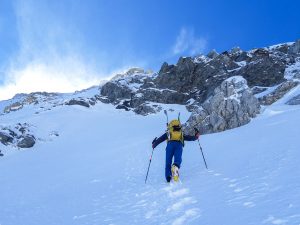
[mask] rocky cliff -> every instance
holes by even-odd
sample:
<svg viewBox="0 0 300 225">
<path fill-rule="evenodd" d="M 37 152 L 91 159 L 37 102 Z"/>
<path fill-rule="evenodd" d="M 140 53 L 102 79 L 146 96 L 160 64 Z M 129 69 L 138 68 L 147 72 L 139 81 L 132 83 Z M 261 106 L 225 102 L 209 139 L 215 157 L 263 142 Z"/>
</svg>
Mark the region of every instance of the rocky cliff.
<svg viewBox="0 0 300 225">
<path fill-rule="evenodd" d="M 162 109 L 153 103 L 176 104 L 186 105 L 187 109 L 193 113 L 187 124 L 191 126 L 198 125 L 204 133 L 216 132 L 240 126 L 249 122 L 259 111 L 260 105 L 270 105 L 279 99 L 293 88 L 299 84 L 300 72 L 300 40 L 295 42 L 282 44 L 273 46 L 244 51 L 239 48 L 234 48 L 219 54 L 213 50 L 208 54 L 195 57 L 181 57 L 174 66 L 164 62 L 158 73 L 147 73 L 140 69 L 132 70 L 109 81 L 101 89 L 102 102 L 115 104 L 118 109 L 132 110 L 139 114 L 145 115 L 159 111 Z"/>
</svg>

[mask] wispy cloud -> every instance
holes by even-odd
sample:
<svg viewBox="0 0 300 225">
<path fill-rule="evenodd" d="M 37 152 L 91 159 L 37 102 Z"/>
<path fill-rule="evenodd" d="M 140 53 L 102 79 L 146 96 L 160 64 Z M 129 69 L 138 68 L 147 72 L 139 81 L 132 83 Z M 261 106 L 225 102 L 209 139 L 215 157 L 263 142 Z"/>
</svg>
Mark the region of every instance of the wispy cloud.
<svg viewBox="0 0 300 225">
<path fill-rule="evenodd" d="M 4 76 L 0 80 L 0 100 L 11 98 L 18 93 L 28 93 L 38 91 L 61 92 L 70 92 L 88 87 L 97 84 L 101 81 L 113 76 L 115 72 L 123 71 L 131 67 L 142 66 L 147 65 L 146 60 L 137 56 L 131 45 L 126 43 L 123 36 L 117 39 L 118 43 L 114 44 L 104 38 L 99 40 L 95 37 L 91 37 L 91 33 L 87 33 L 82 24 L 73 21 L 78 17 L 85 16 L 88 8 L 82 11 L 77 1 L 67 0 L 61 1 L 43 0 L 45 1 L 27 0 L 13 0 L 14 17 L 16 21 L 17 41 L 13 44 L 17 49 L 6 62 L 0 65 L 0 76 Z M 99 29 L 103 33 L 108 32 L 106 26 L 99 26 L 96 24 L 91 24 L 95 29 Z M 10 25 L 15 26 L 15 23 Z"/>
<path fill-rule="evenodd" d="M 8 99 L 12 97 L 17 93 L 28 93 L 36 91 L 61 92 L 71 92 L 75 90 L 78 90 L 89 87 L 96 84 L 100 81 L 94 73 L 93 75 L 93 71 L 89 71 L 87 67 L 79 60 L 75 58 L 66 58 L 62 61 L 51 62 L 51 65 L 47 65 L 46 63 L 37 61 L 32 61 L 25 66 L 23 66 L 19 69 L 11 68 L 8 75 L 6 78 L 4 86 L 0 90 L 0 99 Z"/>
<path fill-rule="evenodd" d="M 182 27 L 176 39 L 176 41 L 172 48 L 172 51 L 173 55 L 178 55 L 186 53 L 192 55 L 198 54 L 203 52 L 206 48 L 207 44 L 207 40 L 205 38 L 201 37 L 196 37 L 195 34 L 194 30 L 190 28 Z"/>
<path fill-rule="evenodd" d="M 69 92 L 85 88 L 98 83 L 103 75 L 98 72 L 92 59 L 85 54 L 81 45 L 80 39 L 80 35 L 75 28 L 64 23 L 65 22 L 49 11 L 45 10 L 45 5 L 35 1 L 27 0 L 29 1 L 16 1 L 14 5 L 17 22 L 17 27 L 19 42 L 19 52 L 10 58 L 10 64 L 6 66 L 3 84 L 0 88 L 0 100 L 11 98 L 15 93 L 28 93 L 36 91 L 63 92 Z"/>
</svg>

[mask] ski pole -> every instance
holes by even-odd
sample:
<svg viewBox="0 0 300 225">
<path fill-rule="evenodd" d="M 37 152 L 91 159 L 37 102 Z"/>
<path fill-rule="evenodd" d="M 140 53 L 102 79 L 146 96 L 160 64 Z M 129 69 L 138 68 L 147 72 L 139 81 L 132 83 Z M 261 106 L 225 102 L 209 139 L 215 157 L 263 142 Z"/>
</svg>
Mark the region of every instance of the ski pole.
<svg viewBox="0 0 300 225">
<path fill-rule="evenodd" d="M 206 168 L 207 169 L 208 169 L 207 165 L 203 152 L 199 139 L 198 140 L 199 148 L 200 148 L 202 155 Z M 194 128 L 195 132 L 195 133 L 199 133 L 198 129 L 196 128 Z"/>
<path fill-rule="evenodd" d="M 150 167 L 151 161 L 152 161 L 152 157 L 154 150 L 154 148 L 152 148 L 152 152 L 150 158 L 148 167 L 146 176 L 145 181 L 145 185 L 147 180 L 147 179 Z"/>
<path fill-rule="evenodd" d="M 202 155 L 206 168 L 207 169 L 208 169 L 207 165 L 203 152 L 202 147 L 201 147 L 199 139 L 198 138 L 198 142 Z"/>
</svg>

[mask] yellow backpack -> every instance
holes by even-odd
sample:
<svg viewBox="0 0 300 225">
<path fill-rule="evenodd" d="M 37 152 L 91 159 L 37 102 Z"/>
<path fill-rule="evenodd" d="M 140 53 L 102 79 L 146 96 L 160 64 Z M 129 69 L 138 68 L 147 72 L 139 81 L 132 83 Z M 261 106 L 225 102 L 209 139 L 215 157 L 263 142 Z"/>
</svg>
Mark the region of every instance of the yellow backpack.
<svg viewBox="0 0 300 225">
<path fill-rule="evenodd" d="M 183 144 L 184 140 L 183 135 L 182 128 L 181 124 L 179 120 L 173 120 L 169 123 L 168 128 L 168 141 L 181 141 Z"/>
</svg>

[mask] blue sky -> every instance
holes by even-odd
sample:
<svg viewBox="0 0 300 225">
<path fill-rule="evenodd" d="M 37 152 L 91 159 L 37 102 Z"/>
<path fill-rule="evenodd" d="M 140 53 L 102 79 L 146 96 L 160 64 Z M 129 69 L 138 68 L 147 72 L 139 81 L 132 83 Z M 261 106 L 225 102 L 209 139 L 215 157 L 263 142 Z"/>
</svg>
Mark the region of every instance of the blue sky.
<svg viewBox="0 0 300 225">
<path fill-rule="evenodd" d="M 260 0 L 242 1 L 234 0 L 230 1 L 172 0 L 135 1 L 131 0 L 22 0 L 0 0 L 0 100 L 17 92 L 28 92 L 40 90 L 51 91 L 70 91 L 94 84 L 105 78 L 130 67 L 137 66 L 158 71 L 163 62 L 175 63 L 181 55 L 185 56 L 206 53 L 212 49 L 222 52 L 236 46 L 246 50 L 257 47 L 261 47 L 284 42 L 294 41 L 300 38 L 300 4 L 298 0 L 288 1 Z"/>
</svg>

